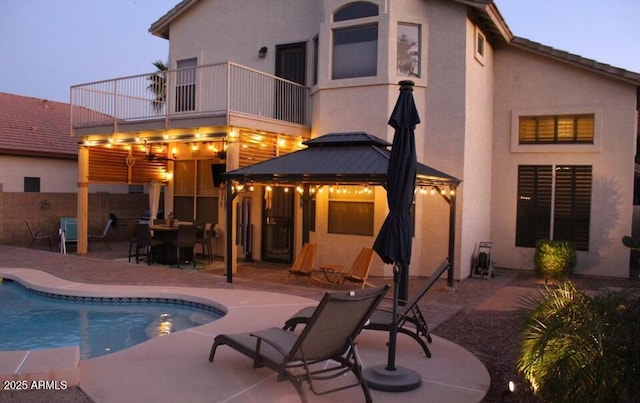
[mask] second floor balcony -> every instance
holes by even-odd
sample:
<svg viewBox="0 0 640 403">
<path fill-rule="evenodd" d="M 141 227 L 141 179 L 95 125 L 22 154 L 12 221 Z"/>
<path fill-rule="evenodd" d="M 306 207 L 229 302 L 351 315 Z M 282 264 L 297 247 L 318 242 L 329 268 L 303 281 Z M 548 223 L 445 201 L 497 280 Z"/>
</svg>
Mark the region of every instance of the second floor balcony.
<svg viewBox="0 0 640 403">
<path fill-rule="evenodd" d="M 293 82 L 230 62 L 181 69 L 161 71 L 71 86 L 71 124 L 75 135 L 109 134 L 119 132 L 133 132 L 145 130 L 163 130 L 205 126 L 215 127 L 242 126 L 257 129 L 268 129 L 295 134 L 308 131 L 310 124 L 310 98 L 308 88 Z"/>
</svg>

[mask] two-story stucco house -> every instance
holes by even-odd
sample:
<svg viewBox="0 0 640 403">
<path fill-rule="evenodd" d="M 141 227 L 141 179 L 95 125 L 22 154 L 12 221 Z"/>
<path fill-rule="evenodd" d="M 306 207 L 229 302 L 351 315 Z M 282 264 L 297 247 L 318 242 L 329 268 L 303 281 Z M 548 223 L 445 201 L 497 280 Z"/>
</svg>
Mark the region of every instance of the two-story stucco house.
<svg viewBox="0 0 640 403">
<path fill-rule="evenodd" d="M 629 255 L 619 238 L 631 233 L 639 75 L 514 36 L 492 0 L 184 0 L 151 25 L 150 32 L 169 41 L 168 71 L 72 86 L 73 132 L 80 140 L 80 198 L 88 185 L 115 178 L 161 181 L 165 188 L 165 208 L 183 220 L 223 221 L 222 193 L 215 179 L 220 172 L 241 167 L 299 149 L 301 141 L 335 132 L 366 132 L 390 142 L 394 131 L 386 124 L 398 94 L 398 81 L 409 79 L 415 82 L 413 94 L 422 120 L 415 130 L 419 161 L 462 180 L 456 191 L 454 275 L 460 280 L 469 276 L 476 243 L 490 240 L 495 263 L 504 267 L 530 269 L 537 239 L 567 239 L 576 242 L 579 259 L 577 272 L 591 275 L 628 277 Z M 319 244 L 318 262 L 349 264 L 362 246 L 371 246 L 387 212 L 385 193 L 381 187 L 363 193 L 367 184 L 343 186 L 336 179 L 337 192 L 318 192 L 315 201 L 311 240 Z M 299 194 L 275 183 L 268 186 L 246 184 L 238 205 L 238 227 L 252 227 L 248 248 L 254 259 L 289 262 L 301 244 Z M 411 274 L 428 276 L 448 252 L 449 206 L 428 188 L 415 197 L 415 228 Z M 381 261 L 374 261 L 372 274 L 388 274 Z M 112 159 L 113 167 L 95 163 Z"/>
</svg>

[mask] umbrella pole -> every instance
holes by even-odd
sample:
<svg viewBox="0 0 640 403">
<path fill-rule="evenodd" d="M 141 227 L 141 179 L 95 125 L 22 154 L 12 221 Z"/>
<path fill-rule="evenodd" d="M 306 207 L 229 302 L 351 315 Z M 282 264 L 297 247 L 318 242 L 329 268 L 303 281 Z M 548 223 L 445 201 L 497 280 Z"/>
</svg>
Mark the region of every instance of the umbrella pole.
<svg viewBox="0 0 640 403">
<path fill-rule="evenodd" d="M 394 289 L 392 315 L 392 320 L 390 328 L 388 350 L 388 360 L 387 364 L 377 365 L 363 369 L 362 374 L 368 386 L 373 389 L 388 392 L 404 392 L 413 390 L 421 386 L 422 378 L 419 373 L 411 369 L 395 366 L 397 328 L 397 314 L 399 283 L 399 278 L 401 270 L 409 268 L 405 265 L 401 266 L 395 262 L 393 271 L 394 285 Z"/>
<path fill-rule="evenodd" d="M 392 315 L 392 321 L 390 327 L 388 349 L 388 360 L 386 370 L 391 371 L 395 371 L 396 346 L 397 334 L 397 313 L 399 289 L 399 279 L 400 271 L 399 263 L 395 263 L 393 269 L 393 279 L 394 285 L 393 292 Z"/>
</svg>

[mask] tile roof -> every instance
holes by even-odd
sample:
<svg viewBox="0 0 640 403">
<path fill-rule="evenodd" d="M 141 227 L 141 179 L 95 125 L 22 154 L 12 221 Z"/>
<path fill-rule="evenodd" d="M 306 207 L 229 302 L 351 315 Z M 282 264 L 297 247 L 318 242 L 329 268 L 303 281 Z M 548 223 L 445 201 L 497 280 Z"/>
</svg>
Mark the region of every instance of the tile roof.
<svg viewBox="0 0 640 403">
<path fill-rule="evenodd" d="M 71 108 L 69 104 L 5 93 L 0 93 L 0 154 L 34 156 L 39 156 L 52 158 L 73 159 L 77 158 L 77 139 L 71 137 L 70 122 L 70 112 Z"/>
</svg>

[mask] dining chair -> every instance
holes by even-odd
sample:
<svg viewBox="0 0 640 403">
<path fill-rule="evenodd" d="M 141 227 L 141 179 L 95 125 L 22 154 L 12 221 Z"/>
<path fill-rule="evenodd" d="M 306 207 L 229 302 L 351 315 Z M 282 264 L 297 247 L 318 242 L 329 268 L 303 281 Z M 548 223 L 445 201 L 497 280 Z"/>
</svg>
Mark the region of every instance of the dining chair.
<svg viewBox="0 0 640 403">
<path fill-rule="evenodd" d="M 135 229 L 135 255 L 136 265 L 142 260 L 146 260 L 149 266 L 154 262 L 156 249 L 164 245 L 163 241 L 152 238 L 149 225 L 144 223 L 137 223 Z M 139 254 L 141 250 L 144 251 L 144 255 Z M 131 255 L 131 243 L 130 245 L 130 257 Z"/>
<path fill-rule="evenodd" d="M 195 247 L 197 239 L 197 225 L 186 225 L 180 224 L 177 230 L 176 239 L 171 242 L 172 247 L 176 247 L 177 267 L 180 268 L 181 258 L 181 249 L 187 249 L 187 248 L 191 250 L 191 255 L 186 257 L 192 259 L 194 268 L 196 267 L 195 256 Z"/>
<path fill-rule="evenodd" d="M 211 244 L 212 236 L 212 223 L 206 223 L 204 227 L 204 232 L 203 230 L 202 236 L 198 236 L 196 243 L 196 245 L 201 245 L 202 249 L 202 256 L 207 258 L 208 263 L 211 263 L 213 259 L 212 248 Z"/>
</svg>

